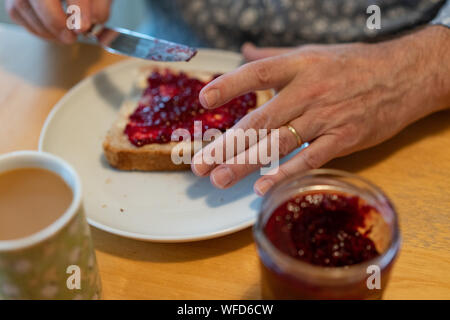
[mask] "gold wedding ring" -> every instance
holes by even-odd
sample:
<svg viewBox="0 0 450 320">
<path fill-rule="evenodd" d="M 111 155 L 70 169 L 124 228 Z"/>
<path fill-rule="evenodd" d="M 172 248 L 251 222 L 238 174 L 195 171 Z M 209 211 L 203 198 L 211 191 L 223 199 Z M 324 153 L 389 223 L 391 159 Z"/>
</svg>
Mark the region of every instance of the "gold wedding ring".
<svg viewBox="0 0 450 320">
<path fill-rule="evenodd" d="M 286 126 L 291 133 L 296 137 L 298 146 L 299 147 L 304 144 L 303 143 L 301 136 L 298 133 L 295 128 L 288 124 L 287 126 L 286 124 Z"/>
</svg>

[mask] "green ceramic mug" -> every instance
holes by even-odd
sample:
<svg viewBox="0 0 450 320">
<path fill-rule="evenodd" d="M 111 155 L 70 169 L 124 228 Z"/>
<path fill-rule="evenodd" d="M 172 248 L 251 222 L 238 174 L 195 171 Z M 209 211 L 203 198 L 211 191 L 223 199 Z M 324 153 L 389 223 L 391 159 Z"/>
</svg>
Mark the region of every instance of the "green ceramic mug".
<svg viewBox="0 0 450 320">
<path fill-rule="evenodd" d="M 0 173 L 11 170 L 23 168 L 40 168 L 49 170 L 60 176 L 73 191 L 73 200 L 66 212 L 49 226 L 27 237 L 15 240 L 0 241 L 0 299 L 99 299 L 101 294 L 101 283 L 98 270 L 95 253 L 92 243 L 90 229 L 85 217 L 82 204 L 82 192 L 80 180 L 74 169 L 64 161 L 59 158 L 49 154 L 31 151 L 23 151 L 0 156 Z"/>
</svg>

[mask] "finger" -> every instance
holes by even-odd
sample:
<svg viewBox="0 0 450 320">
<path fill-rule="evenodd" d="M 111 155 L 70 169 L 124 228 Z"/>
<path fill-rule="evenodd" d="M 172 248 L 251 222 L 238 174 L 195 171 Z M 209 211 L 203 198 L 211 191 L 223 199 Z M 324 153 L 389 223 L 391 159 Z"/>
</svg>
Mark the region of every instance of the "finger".
<svg viewBox="0 0 450 320">
<path fill-rule="evenodd" d="M 204 108 L 215 108 L 220 106 L 235 98 L 251 91 L 282 87 L 294 77 L 297 69 L 293 66 L 296 61 L 289 56 L 280 56 L 269 58 L 249 63 L 242 66 L 236 70 L 223 75 L 215 79 L 202 89 L 199 95 L 200 102 Z"/>
<path fill-rule="evenodd" d="M 75 34 L 66 28 L 66 15 L 63 10 L 60 0 L 29 0 L 32 7 L 36 13 L 42 23 L 52 34 L 56 38 L 63 42 L 68 43 L 73 43 L 76 39 Z"/>
<path fill-rule="evenodd" d="M 301 141 L 301 144 L 312 141 L 323 134 L 325 133 L 326 127 L 327 122 L 322 121 L 316 117 L 315 113 L 309 112 L 289 122 L 289 125 L 295 130 Z M 294 133 L 289 131 L 294 139 L 298 139 Z"/>
<path fill-rule="evenodd" d="M 242 144 L 235 144 L 234 141 L 242 139 L 242 135 L 250 130 L 255 130 L 259 132 L 260 129 L 271 129 L 278 128 L 285 124 L 288 120 L 296 117 L 297 115 L 293 113 L 294 108 L 287 109 L 286 112 L 280 112 L 283 106 L 290 105 L 294 105 L 295 101 L 291 101 L 292 97 L 283 91 L 262 106 L 252 111 L 241 119 L 235 126 L 196 153 L 193 158 L 191 166 L 193 173 L 199 176 L 207 176 L 211 170 L 217 166 L 217 163 L 211 163 L 211 161 L 207 161 L 207 155 L 210 155 L 213 151 L 218 149 L 222 150 L 222 158 L 217 160 L 221 163 L 234 157 L 234 156 L 243 152 L 258 141 L 260 139 L 259 135 L 255 141 L 249 141 Z"/>
<path fill-rule="evenodd" d="M 289 90 L 282 90 L 278 95 L 273 98 L 267 103 L 248 114 L 243 118 L 230 130 L 203 148 L 193 156 L 191 167 L 193 172 L 199 176 L 206 176 L 218 165 L 205 160 L 213 151 L 222 147 L 222 153 L 223 158 L 221 163 L 243 152 L 248 148 L 253 145 L 251 142 L 236 147 L 233 143 L 229 145 L 230 140 L 232 142 L 238 140 L 235 135 L 240 134 L 240 130 L 246 132 L 251 129 L 259 131 L 261 129 L 273 129 L 282 127 L 289 123 L 297 132 L 300 136 L 303 142 L 311 141 L 323 133 L 326 123 L 318 117 L 313 112 L 303 115 L 304 106 L 298 101 L 296 97 L 289 93 Z M 289 137 L 297 141 L 297 137 L 290 132 Z M 291 106 L 291 108 L 286 108 L 286 106 Z"/>
<path fill-rule="evenodd" d="M 110 15 L 110 11 L 111 5 L 112 0 L 97 0 L 92 2 L 92 8 L 91 6 L 92 14 L 92 22 L 95 23 L 105 23 L 108 19 Z"/>
<path fill-rule="evenodd" d="M 336 135 L 323 135 L 312 142 L 310 146 L 307 147 L 287 162 L 283 164 L 278 168 L 275 169 L 276 173 L 272 175 L 268 174 L 257 180 L 254 186 L 254 189 L 257 194 L 261 196 L 263 195 L 278 182 L 293 175 L 304 172 L 308 170 L 319 168 L 340 154 L 341 150 L 341 146 Z"/>
<path fill-rule="evenodd" d="M 40 22 L 27 0 L 20 2 L 20 6 L 18 1 L 11 0 L 6 1 L 6 9 L 12 20 L 18 24 L 22 25 L 30 32 L 40 37 L 48 39 L 54 38 L 53 37 Z"/>
<path fill-rule="evenodd" d="M 222 189 L 233 186 L 245 177 L 262 166 L 278 160 L 288 154 L 296 148 L 298 147 L 297 140 L 287 128 L 288 127 L 281 127 L 275 136 L 275 131 L 271 131 L 271 134 L 260 140 L 258 143 L 253 145 L 243 152 L 212 170 L 210 178 L 213 185 Z"/>
<path fill-rule="evenodd" d="M 259 48 L 254 45 L 251 43 L 244 43 L 244 44 L 241 49 L 242 53 L 244 57 L 247 61 L 253 61 L 266 58 L 283 54 L 290 52 L 295 49 L 293 48 L 277 48 L 271 47 Z"/>
<path fill-rule="evenodd" d="M 219 165 L 211 171 L 211 182 L 217 187 L 222 188 L 226 188 L 230 187 L 263 165 L 267 164 L 266 159 L 261 159 L 261 155 L 269 154 L 277 160 L 287 155 L 302 145 L 306 142 L 314 140 L 318 136 L 322 129 L 322 125 L 313 121 L 308 117 L 303 116 L 289 123 L 297 131 L 297 135 L 289 130 L 285 125 L 280 128 L 277 145 L 273 145 L 273 140 L 269 139 L 272 135 L 265 139 L 261 139 L 258 144 L 250 147 L 244 152 L 239 154 L 225 164 Z M 299 134 L 301 142 L 299 143 L 297 136 Z M 239 160 L 245 158 L 245 163 Z M 270 152 L 264 151 L 269 150 Z"/>
<path fill-rule="evenodd" d="M 67 0 L 67 4 L 68 6 L 72 5 L 76 5 L 80 8 L 81 18 L 81 22 L 80 29 L 74 31 L 77 33 L 83 33 L 87 31 L 91 28 L 92 22 L 92 9 L 93 3 L 100 1 L 98 0 Z"/>
</svg>

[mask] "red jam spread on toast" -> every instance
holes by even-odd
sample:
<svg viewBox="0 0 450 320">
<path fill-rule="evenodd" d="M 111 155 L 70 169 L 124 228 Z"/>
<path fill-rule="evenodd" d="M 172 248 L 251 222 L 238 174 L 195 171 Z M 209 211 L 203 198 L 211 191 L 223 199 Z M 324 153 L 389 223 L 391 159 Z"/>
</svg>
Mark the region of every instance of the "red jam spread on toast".
<svg viewBox="0 0 450 320">
<path fill-rule="evenodd" d="M 369 237 L 371 228 L 364 231 L 366 218 L 370 213 L 377 212 L 373 207 L 368 205 L 357 196 L 349 196 L 337 193 L 319 192 L 313 192 L 296 196 L 285 202 L 277 208 L 269 218 L 264 229 L 265 234 L 275 247 L 294 258 L 312 264 L 327 267 L 339 267 L 352 265 L 369 260 L 379 255 L 374 243 Z"/>
<path fill-rule="evenodd" d="M 218 108 L 211 110 L 204 109 L 199 102 L 199 94 L 201 90 L 207 83 L 188 76 L 184 73 L 174 73 L 169 70 L 159 71 L 155 69 L 147 79 L 148 86 L 145 90 L 137 108 L 129 117 L 129 121 L 124 131 L 132 144 L 138 147 L 155 143 L 163 144 L 171 141 L 172 132 L 177 129 L 187 129 L 191 134 L 191 139 L 194 139 L 194 121 L 202 121 L 202 134 L 206 129 L 214 128 L 223 131 L 230 128 L 235 124 L 252 109 L 256 107 L 257 99 L 256 94 L 252 92 L 236 98 Z"/>
</svg>

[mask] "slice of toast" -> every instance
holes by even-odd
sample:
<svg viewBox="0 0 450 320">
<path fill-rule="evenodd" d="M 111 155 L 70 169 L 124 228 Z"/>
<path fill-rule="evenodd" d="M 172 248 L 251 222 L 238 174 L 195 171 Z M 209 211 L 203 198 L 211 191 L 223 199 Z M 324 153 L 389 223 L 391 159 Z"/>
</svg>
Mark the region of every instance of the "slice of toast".
<svg viewBox="0 0 450 320">
<path fill-rule="evenodd" d="M 121 170 L 161 171 L 185 170 L 190 168 L 190 164 L 175 164 L 171 158 L 172 149 L 177 146 L 178 142 L 171 142 L 163 144 L 155 143 L 137 147 L 128 141 L 128 136 L 124 134 L 124 130 L 128 122 L 130 116 L 138 106 L 138 101 L 142 92 L 147 86 L 146 78 L 153 69 L 145 68 L 140 71 L 137 83 L 133 91 L 139 93 L 139 97 L 132 93 L 129 98 L 125 100 L 119 111 L 118 118 L 106 135 L 103 146 L 105 156 L 111 166 Z M 269 100 L 272 96 L 272 92 L 268 90 L 256 92 L 257 96 L 257 106 L 260 106 Z M 209 80 L 213 77 L 213 73 L 199 72 L 186 72 L 188 76 L 197 78 L 204 81 Z M 193 147 L 188 150 L 194 150 Z"/>
</svg>

